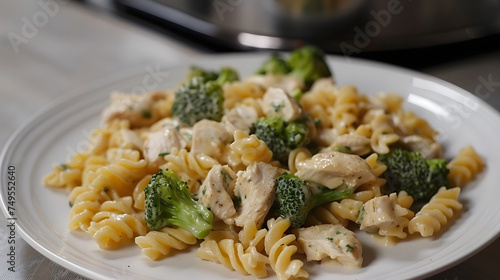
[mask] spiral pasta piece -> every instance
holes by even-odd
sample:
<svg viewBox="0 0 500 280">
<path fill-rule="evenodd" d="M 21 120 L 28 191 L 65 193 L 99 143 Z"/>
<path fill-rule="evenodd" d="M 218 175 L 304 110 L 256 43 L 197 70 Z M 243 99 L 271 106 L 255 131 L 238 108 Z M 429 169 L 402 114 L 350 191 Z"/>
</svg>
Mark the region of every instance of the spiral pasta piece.
<svg viewBox="0 0 500 280">
<path fill-rule="evenodd" d="M 408 195 L 406 191 L 400 191 L 398 194 L 394 193 L 390 194 L 390 198 L 394 199 L 398 205 L 406 209 L 406 214 L 402 216 L 397 217 L 395 221 L 391 223 L 381 226 L 378 231 L 378 234 L 385 237 L 403 239 L 408 235 L 406 231 L 408 227 L 410 221 L 414 216 L 414 212 L 409 209 L 413 203 L 414 199 Z M 395 240 L 392 241 L 395 242 Z"/>
<path fill-rule="evenodd" d="M 211 239 L 203 241 L 197 251 L 196 256 L 201 259 L 218 263 L 229 269 L 234 270 L 244 275 L 252 275 L 258 278 L 262 278 L 267 276 L 267 272 L 266 265 L 269 261 L 266 256 L 256 251 L 254 247 L 250 247 L 245 250 L 242 243 L 236 242 L 232 239 L 225 239 L 218 241 Z"/>
<path fill-rule="evenodd" d="M 249 221 L 245 223 L 245 224 L 242 230 L 238 234 L 239 240 L 243 245 L 245 250 L 250 247 L 255 247 L 257 252 L 262 252 L 264 249 L 264 241 L 268 231 L 264 228 L 258 230 L 257 224 L 253 221 Z"/>
<path fill-rule="evenodd" d="M 142 250 L 143 254 L 151 259 L 156 260 L 169 255 L 172 250 L 183 250 L 197 243 L 197 240 L 195 236 L 186 230 L 178 227 L 165 227 L 157 231 L 151 231 L 143 236 L 138 236 L 135 238 L 135 242 Z"/>
<path fill-rule="evenodd" d="M 311 90 L 305 93 L 300 100 L 300 103 L 303 109 L 308 112 L 312 119 L 320 123 L 323 128 L 333 128 L 333 122 L 330 116 L 331 114 L 328 109 L 335 104 L 337 96 L 336 93 L 338 90 L 333 83 L 332 79 L 326 79 L 324 80 L 318 81 L 312 86 Z"/>
<path fill-rule="evenodd" d="M 68 162 L 61 164 L 53 166 L 52 171 L 43 178 L 43 183 L 48 186 L 56 188 L 67 188 L 71 189 L 82 184 L 82 175 L 83 171 L 86 166 L 85 162 L 89 155 L 85 153 L 76 153 Z"/>
<path fill-rule="evenodd" d="M 402 121 L 403 124 L 406 129 L 406 133 L 418 135 L 428 139 L 433 140 L 437 133 L 429 124 L 427 121 L 419 117 L 414 113 L 410 111 L 403 112 Z"/>
<path fill-rule="evenodd" d="M 135 187 L 133 191 L 133 194 L 134 208 L 144 211 L 145 209 L 145 195 L 144 190 L 150 181 L 152 177 L 152 175 L 147 175 L 139 181 Z"/>
<path fill-rule="evenodd" d="M 293 175 L 297 170 L 297 164 L 298 164 L 303 161 L 312 157 L 312 153 L 307 148 L 303 147 L 293 149 L 289 154 L 288 159 L 288 168 Z"/>
<path fill-rule="evenodd" d="M 383 104 L 388 112 L 392 113 L 396 113 L 396 114 L 402 111 L 402 107 L 404 99 L 399 94 L 392 92 L 387 93 L 383 92 L 379 93 L 377 93 L 374 97 L 375 100 Z"/>
<path fill-rule="evenodd" d="M 176 173 L 182 180 L 187 182 L 191 193 L 197 193 L 199 187 L 211 168 L 215 165 L 219 164 L 219 162 L 211 157 L 203 154 L 197 154 L 195 155 L 190 153 L 185 149 L 179 150 L 175 149 L 169 154 L 164 157 L 167 162 L 159 168 L 164 169 L 169 169 L 175 171 Z"/>
<path fill-rule="evenodd" d="M 408 228 L 410 234 L 417 233 L 417 232 L 423 237 L 429 237 L 441 230 L 441 229 L 448 221 L 454 215 L 454 211 L 458 211 L 462 208 L 462 204 L 458 200 L 461 188 L 457 187 L 449 189 L 441 187 L 438 192 L 434 195 L 428 203 L 424 205 L 421 209 L 409 223 Z"/>
<path fill-rule="evenodd" d="M 371 153 L 365 160 L 365 161 L 369 166 L 372 171 L 376 177 L 379 177 L 387 170 L 387 166 L 383 163 L 379 161 L 378 160 L 378 154 L 376 153 Z"/>
<path fill-rule="evenodd" d="M 234 134 L 234 142 L 230 146 L 231 150 L 232 148 L 240 158 L 242 163 L 246 166 L 248 166 L 254 162 L 263 162 L 268 163 L 271 161 L 273 154 L 269 149 L 265 142 L 259 139 L 254 135 L 249 135 L 241 130 L 237 130 Z"/>
<path fill-rule="evenodd" d="M 375 113 L 375 115 L 370 122 L 373 130 L 370 140 L 373 151 L 380 154 L 385 154 L 389 153 L 390 149 L 390 145 L 395 143 L 399 140 L 399 136 L 394 132 L 393 126 L 391 120 L 389 116 L 379 111 Z"/>
<path fill-rule="evenodd" d="M 110 145 L 110 140 L 112 137 L 112 135 L 118 132 L 122 129 L 130 129 L 130 121 L 123 119 L 118 119 L 106 123 L 99 127 L 93 130 L 90 135 L 86 152 L 95 155 L 100 155 L 105 154 Z"/>
<path fill-rule="evenodd" d="M 455 187 L 464 187 L 468 182 L 472 181 L 483 168 L 484 167 L 484 163 L 480 156 L 476 152 L 472 146 L 468 146 L 459 151 L 455 158 L 450 161 L 447 166 L 450 171 L 448 175 L 448 179 L 451 185 Z"/>
<path fill-rule="evenodd" d="M 343 218 L 336 214 L 334 208 L 332 204 L 325 204 L 327 205 L 320 206 L 316 208 L 311 211 L 306 219 L 304 226 L 311 226 L 325 224 L 339 224 L 345 226 L 347 226 L 349 222 L 347 219 Z"/>
<path fill-rule="evenodd" d="M 374 180 L 374 181 L 366 183 L 357 188 L 353 195 L 351 197 L 352 199 L 360 201 L 365 202 L 375 197 L 379 197 L 383 194 L 383 190 L 382 189 L 386 182 L 386 179 L 382 178 L 378 178 Z"/>
<path fill-rule="evenodd" d="M 126 196 L 131 195 L 138 180 L 139 180 L 151 172 L 145 160 L 140 158 L 140 152 L 133 150 L 114 148 L 107 150 L 106 163 L 101 162 L 95 167 L 95 171 L 90 170 L 85 172 L 85 176 L 83 180 L 84 185 L 87 185 L 92 188 L 100 190 L 112 189 L 117 192 L 121 196 Z M 105 165 L 98 166 L 103 163 Z"/>
<path fill-rule="evenodd" d="M 254 99 L 263 97 L 264 92 L 264 88 L 257 84 L 252 82 L 240 82 L 236 82 L 226 83 L 223 86 L 223 95 L 224 99 L 223 106 L 226 109 L 231 109 L 244 100 L 248 98 L 252 98 Z"/>
<path fill-rule="evenodd" d="M 102 190 L 98 190 L 91 188 L 87 186 L 81 186 L 73 189 L 69 196 L 69 201 L 71 208 L 69 215 L 68 229 L 73 230 L 79 229 L 83 231 L 86 231 L 90 225 L 93 216 L 98 212 L 100 207 L 103 201 L 110 200 L 108 195 Z"/>
<path fill-rule="evenodd" d="M 359 99 L 358 93 L 355 87 L 351 86 L 345 86 L 339 90 L 337 98 L 333 107 L 328 108 L 334 112 L 332 114 L 334 127 L 338 133 L 338 135 L 346 134 L 350 131 L 354 131 L 359 121 L 358 119 L 359 107 L 358 103 Z"/>
<path fill-rule="evenodd" d="M 99 212 L 94 215 L 87 231 L 97 243 L 101 249 L 107 249 L 116 247 L 121 244 L 125 244 L 136 236 L 146 234 L 148 230 L 143 214 L 137 213 L 133 210 L 132 205 L 133 201 L 132 197 L 128 196 L 113 200 L 103 202 L 99 209 Z"/>
<path fill-rule="evenodd" d="M 291 226 L 290 220 L 279 217 L 280 218 L 268 220 L 268 232 L 265 239 L 265 250 L 269 257 L 269 260 L 271 267 L 275 272 L 280 280 L 289 279 L 294 277 L 298 278 L 303 277 L 308 277 L 309 274 L 303 269 L 303 261 L 296 259 L 292 259 L 293 255 L 298 251 L 297 246 L 291 244 L 296 240 L 296 236 L 293 234 L 289 234 L 285 235 L 285 231 Z"/>
</svg>

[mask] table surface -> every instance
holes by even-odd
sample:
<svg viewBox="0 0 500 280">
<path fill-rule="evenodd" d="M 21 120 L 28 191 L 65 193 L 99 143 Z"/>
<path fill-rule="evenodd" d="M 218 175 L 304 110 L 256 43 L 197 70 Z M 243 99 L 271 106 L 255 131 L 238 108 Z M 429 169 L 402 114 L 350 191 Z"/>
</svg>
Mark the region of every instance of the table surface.
<svg viewBox="0 0 500 280">
<path fill-rule="evenodd" d="M 55 3 L 50 14 L 44 18 L 40 13 L 47 13 L 40 3 L 48 1 L 27 1 L 7 0 L 0 3 L 0 147 L 4 146 L 8 138 L 19 126 L 36 112 L 59 97 L 105 77 L 116 76 L 130 69 L 142 69 L 156 65 L 174 65 L 182 62 L 183 58 L 209 54 L 210 50 L 186 42 L 180 38 L 146 28 L 101 11 L 90 9 L 79 4 L 60 0 L 50 2 Z M 421 70 L 455 84 L 471 92 L 475 92 L 484 80 L 500 81 L 500 50 Z M 5 279 L 65 279 L 84 279 L 44 257 L 18 237 L 16 241 L 16 273 L 7 271 L 8 265 L 5 261 L 1 261 L 0 270 Z M 500 259 L 500 238 L 485 249 L 462 263 L 428 279 L 500 279 L 498 263 Z M 491 88 L 486 101 L 500 111 L 500 88 L 496 82 Z M 7 226 L 0 226 L 0 252 L 3 257 L 7 254 Z M 26 25 L 34 20 L 38 20 L 37 27 L 30 29 Z M 28 36 L 17 37 L 12 34 Z"/>
</svg>

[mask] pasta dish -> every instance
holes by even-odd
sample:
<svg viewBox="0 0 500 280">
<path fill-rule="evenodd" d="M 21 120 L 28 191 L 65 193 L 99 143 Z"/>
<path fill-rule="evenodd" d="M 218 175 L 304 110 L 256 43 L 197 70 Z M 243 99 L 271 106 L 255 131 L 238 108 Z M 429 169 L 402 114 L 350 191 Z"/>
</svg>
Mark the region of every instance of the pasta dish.
<svg viewBox="0 0 500 280">
<path fill-rule="evenodd" d="M 176 87 L 140 94 L 115 92 L 101 116 L 102 123 L 93 130 L 87 147 L 71 156 L 70 160 L 54 167 L 44 179 L 45 186 L 67 189 L 69 194 L 68 227 L 70 231 L 84 231 L 102 250 L 117 249 L 127 246 L 139 246 L 147 259 L 157 261 L 189 248 L 196 248 L 196 256 L 242 274 L 263 278 L 273 273 L 280 279 L 309 278 L 307 263 L 333 262 L 344 268 L 357 269 L 363 267 L 363 245 L 356 237 L 357 232 L 366 231 L 393 247 L 402 239 L 435 237 L 462 208 L 460 192 L 484 168 L 484 162 L 472 146 L 466 146 L 451 159 L 445 159 L 435 129 L 424 119 L 404 108 L 404 99 L 396 93 L 384 92 L 369 96 L 362 93 L 353 85 L 338 87 L 321 51 L 311 45 L 292 51 L 288 56 L 273 54 L 251 75 L 242 78 L 230 65 L 219 69 L 203 69 L 194 65 Z"/>
</svg>

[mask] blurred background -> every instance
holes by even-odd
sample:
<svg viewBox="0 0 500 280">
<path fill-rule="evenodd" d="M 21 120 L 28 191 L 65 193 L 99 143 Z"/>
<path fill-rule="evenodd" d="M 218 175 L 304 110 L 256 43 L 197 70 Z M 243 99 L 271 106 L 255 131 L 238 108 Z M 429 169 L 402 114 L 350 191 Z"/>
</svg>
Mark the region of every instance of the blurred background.
<svg viewBox="0 0 500 280">
<path fill-rule="evenodd" d="M 85 1 L 53 0 L 4 0 L 0 4 L 0 145 L 2 148 L 10 135 L 36 112 L 67 93 L 77 91 L 99 82 L 119 77 L 135 69 L 142 70 L 160 65 L 166 67 L 182 63 L 185 59 L 215 53 L 290 50 L 306 44 L 315 44 L 330 54 L 349 57 L 356 57 L 388 63 L 424 72 L 460 86 L 500 110 L 500 1 L 490 0 L 463 1 L 441 0 L 383 0 L 377 1 L 355 0 L 219 0 L 209 1 L 183 0 L 89 0 Z M 500 259 L 500 241 L 498 240 L 472 258 L 429 279 L 498 279 L 500 270 L 491 261 Z M 17 273 L 8 274 L 7 279 L 49 279 L 58 274 L 58 279 L 75 279 L 79 277 L 47 259 L 19 239 L 18 254 L 20 267 Z M 2 255 L 8 242 L 0 244 Z M 3 226 L 0 233 L 3 239 L 7 235 Z M 6 264 L 2 262 L 2 274 L 6 271 Z"/>
</svg>

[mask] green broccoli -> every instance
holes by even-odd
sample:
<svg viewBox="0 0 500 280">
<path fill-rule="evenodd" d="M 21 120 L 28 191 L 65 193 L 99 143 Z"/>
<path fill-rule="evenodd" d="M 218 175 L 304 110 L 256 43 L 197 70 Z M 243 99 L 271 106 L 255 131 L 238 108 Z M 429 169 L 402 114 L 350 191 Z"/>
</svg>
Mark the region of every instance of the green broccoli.
<svg viewBox="0 0 500 280">
<path fill-rule="evenodd" d="M 204 79 L 202 80 L 206 82 L 209 81 L 213 81 L 217 79 L 219 75 L 217 72 L 213 71 L 207 70 L 198 66 L 192 66 L 188 72 L 188 73 L 185 80 L 188 84 L 194 77 L 200 77 Z"/>
<path fill-rule="evenodd" d="M 213 81 L 218 84 L 222 85 L 227 82 L 230 82 L 239 80 L 239 76 L 235 69 L 228 67 L 222 67 L 220 72 L 213 71 L 207 70 L 198 66 L 192 66 L 189 71 L 186 78 L 186 82 L 189 83 L 195 77 L 201 77 L 204 82 Z"/>
<path fill-rule="evenodd" d="M 172 108 L 172 116 L 176 117 L 184 123 L 190 126 L 203 119 L 208 119 L 218 121 L 220 121 L 224 113 L 223 102 L 223 92 L 221 86 L 217 83 L 213 81 L 205 82 L 203 77 L 193 77 L 190 82 L 180 87 L 175 93 L 175 99 Z"/>
<path fill-rule="evenodd" d="M 303 81 L 307 88 L 311 86 L 317 79 L 325 77 L 329 77 L 332 75 L 327 63 L 326 62 L 324 53 L 320 49 L 310 45 L 308 45 L 296 50 L 291 53 L 288 63 L 290 65 L 291 71 L 289 74 L 298 78 Z"/>
<path fill-rule="evenodd" d="M 187 186 L 187 183 L 181 180 L 173 170 L 160 170 L 158 173 L 154 174 L 148 185 L 144 188 L 145 194 L 145 218 L 148 226 L 153 230 L 158 230 L 164 227 L 177 226 L 190 232 L 199 239 L 205 238 L 212 229 L 213 213 L 202 205 L 193 200 Z"/>
<path fill-rule="evenodd" d="M 291 150 L 306 145 L 310 142 L 309 133 L 309 129 L 305 121 L 298 121 L 286 122 L 279 116 L 273 116 L 260 117 L 252 126 L 252 133 L 256 135 L 257 138 L 265 142 L 269 148 L 273 153 L 273 158 L 282 162 L 286 161 Z"/>
<path fill-rule="evenodd" d="M 288 60 L 283 59 L 278 53 L 272 53 L 270 58 L 262 64 L 261 68 L 256 71 L 256 74 L 264 75 L 267 74 L 279 74 L 293 76 L 297 78 L 303 82 L 307 90 L 318 78 L 329 77 L 332 75 L 325 58 L 325 53 L 318 48 L 310 45 L 305 46 L 291 52 Z"/>
<path fill-rule="evenodd" d="M 447 163 L 445 159 L 432 159 L 428 160 L 423 157 L 419 151 L 411 152 L 400 148 L 396 148 L 388 154 L 383 155 L 379 155 L 378 160 L 387 165 L 387 170 L 383 173 L 383 177 L 387 180 L 386 185 L 393 192 L 405 191 L 417 201 L 424 202 L 428 201 L 438 190 L 441 186 L 449 187 L 448 177 L 449 169 L 446 167 Z"/>
<path fill-rule="evenodd" d="M 186 82 L 175 92 L 175 99 L 172 108 L 172 115 L 178 118 L 184 123 L 190 126 L 203 119 L 207 119 L 220 121 L 224 113 L 223 102 L 223 94 L 222 85 L 228 82 L 237 81 L 239 78 L 238 74 L 233 68 L 227 67 L 222 67 L 220 72 L 210 71 L 193 65 L 187 75 Z"/>
<path fill-rule="evenodd" d="M 239 76 L 237 72 L 233 68 L 227 67 L 222 67 L 221 70 L 218 75 L 217 79 L 214 81 L 220 85 L 222 85 L 228 82 L 238 81 L 239 80 Z"/>
<path fill-rule="evenodd" d="M 285 75 L 291 71 L 290 67 L 286 61 L 281 57 L 279 53 L 274 52 L 268 60 L 263 63 L 260 69 L 256 71 L 256 74 L 262 75 L 271 74 L 281 74 Z"/>
<path fill-rule="evenodd" d="M 298 176 L 291 174 L 285 172 L 276 179 L 276 193 L 275 206 L 277 209 L 278 215 L 291 221 L 291 226 L 297 228 L 303 225 L 309 212 L 316 207 L 317 207 L 326 203 L 346 198 L 352 194 L 352 189 L 348 189 L 341 191 L 324 187 L 318 187 L 318 191 L 314 192 L 310 188 L 309 183 L 299 178 Z"/>
</svg>

